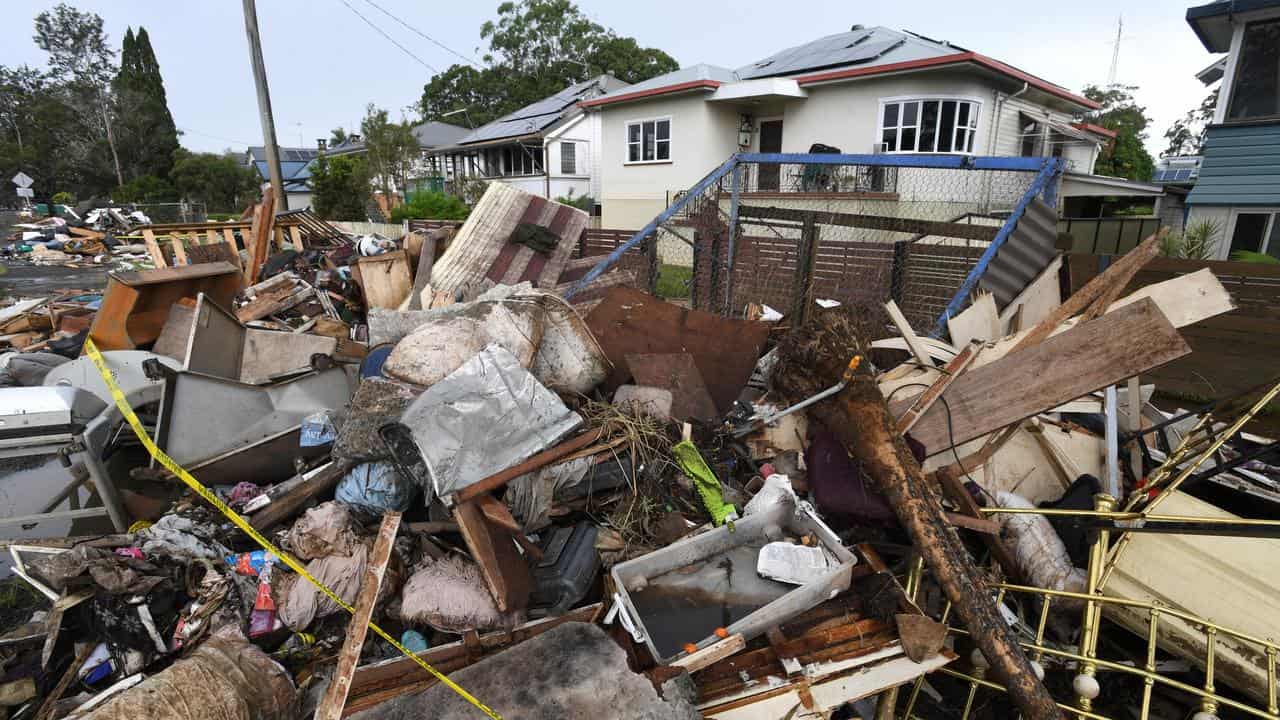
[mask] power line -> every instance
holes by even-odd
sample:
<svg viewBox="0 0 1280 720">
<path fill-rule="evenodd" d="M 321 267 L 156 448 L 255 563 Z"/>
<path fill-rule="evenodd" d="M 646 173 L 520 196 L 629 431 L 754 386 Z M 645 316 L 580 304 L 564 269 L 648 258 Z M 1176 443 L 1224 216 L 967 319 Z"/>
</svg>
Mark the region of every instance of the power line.
<svg viewBox="0 0 1280 720">
<path fill-rule="evenodd" d="M 252 145 L 252 143 L 201 132 L 190 128 L 191 127 L 178 127 L 177 129 L 182 132 L 231 143 L 242 144 L 247 146 Z"/>
<path fill-rule="evenodd" d="M 403 52 L 434 73 L 440 73 L 438 69 L 423 60 L 402 45 L 358 11 L 350 4 L 345 0 L 338 0 L 345 6 L 355 14 L 363 21 Z"/>
<path fill-rule="evenodd" d="M 388 16 L 406 28 L 431 42 L 441 48 L 474 66 L 478 66 L 478 63 L 473 59 L 456 51 L 414 27 L 395 15 L 375 3 L 371 0 L 366 0 L 367 3 Z"/>
</svg>

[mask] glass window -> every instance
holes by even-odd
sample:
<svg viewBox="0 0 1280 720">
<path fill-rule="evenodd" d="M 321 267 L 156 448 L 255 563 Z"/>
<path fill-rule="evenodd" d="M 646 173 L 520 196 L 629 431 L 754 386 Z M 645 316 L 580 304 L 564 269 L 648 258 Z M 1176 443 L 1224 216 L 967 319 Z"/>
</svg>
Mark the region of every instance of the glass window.
<svg viewBox="0 0 1280 720">
<path fill-rule="evenodd" d="M 1280 19 L 1251 23 L 1246 26 L 1242 45 L 1237 60 L 1237 69 L 1227 117 L 1230 121 L 1280 115 Z"/>
<path fill-rule="evenodd" d="M 562 142 L 560 145 L 561 174 L 572 175 L 577 174 L 576 155 L 576 143 L 572 142 Z"/>
<path fill-rule="evenodd" d="M 1265 249 L 1263 241 L 1266 235 L 1268 225 L 1272 217 L 1271 213 L 1238 213 L 1231 241 L 1231 253 L 1239 250 L 1261 252 Z"/>
<path fill-rule="evenodd" d="M 628 123 L 627 129 L 628 151 L 627 162 L 652 161 L 665 161 L 671 158 L 670 146 L 671 142 L 671 122 L 668 118 L 659 120 L 650 120 Z"/>
<path fill-rule="evenodd" d="M 958 100 L 927 99 L 885 103 L 881 119 L 880 141 L 885 152 L 957 153 L 971 153 L 974 148 L 980 103 Z"/>
</svg>

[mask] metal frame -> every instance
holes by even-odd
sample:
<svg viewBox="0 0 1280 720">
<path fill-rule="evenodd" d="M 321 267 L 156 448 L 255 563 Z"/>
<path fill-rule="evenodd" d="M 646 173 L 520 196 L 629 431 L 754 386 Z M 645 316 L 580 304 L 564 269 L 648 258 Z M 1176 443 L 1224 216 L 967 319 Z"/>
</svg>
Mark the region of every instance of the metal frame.
<svg viewBox="0 0 1280 720">
<path fill-rule="evenodd" d="M 1056 206 L 1057 181 L 1065 167 L 1060 158 L 917 154 L 826 154 L 804 153 L 743 153 L 734 154 L 690 188 L 687 192 L 605 257 L 564 294 L 565 299 L 571 298 L 603 274 L 625 254 L 674 217 L 678 216 L 710 187 L 732 172 L 730 226 L 727 269 L 732 271 L 738 222 L 737 213 L 742 185 L 741 166 L 745 164 L 800 164 L 837 166 L 858 165 L 910 168 L 1037 172 L 1034 180 L 945 311 L 932 335 L 936 338 L 945 327 L 946 319 L 959 311 L 1001 246 L 1007 239 L 1033 197 L 1042 196 L 1051 207 Z"/>
</svg>

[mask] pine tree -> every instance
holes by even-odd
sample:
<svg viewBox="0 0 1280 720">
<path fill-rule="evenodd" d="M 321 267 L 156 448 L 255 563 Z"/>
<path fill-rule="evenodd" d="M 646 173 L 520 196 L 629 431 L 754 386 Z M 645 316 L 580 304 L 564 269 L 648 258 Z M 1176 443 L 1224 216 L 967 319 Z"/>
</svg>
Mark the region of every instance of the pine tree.
<svg viewBox="0 0 1280 720">
<path fill-rule="evenodd" d="M 116 101 L 116 113 L 122 163 L 126 180 L 147 176 L 167 179 L 173 167 L 175 151 L 179 148 L 177 129 L 168 107 L 163 81 L 146 29 L 141 26 L 135 36 L 131 28 L 126 33 L 122 49 L 120 70 L 114 82 Z"/>
</svg>

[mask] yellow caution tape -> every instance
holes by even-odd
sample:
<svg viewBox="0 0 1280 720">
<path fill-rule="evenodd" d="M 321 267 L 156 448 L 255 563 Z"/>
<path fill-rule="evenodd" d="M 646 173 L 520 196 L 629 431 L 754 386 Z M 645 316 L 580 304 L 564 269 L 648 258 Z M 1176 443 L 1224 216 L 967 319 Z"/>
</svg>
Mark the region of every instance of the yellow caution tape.
<svg viewBox="0 0 1280 720">
<path fill-rule="evenodd" d="M 85 339 L 84 350 L 96 367 L 123 417 L 154 460 L 183 481 L 186 485 L 221 512 L 265 550 L 277 557 L 292 570 L 309 581 L 335 604 L 353 616 L 356 609 L 344 601 L 333 591 L 308 572 L 300 562 L 278 549 L 241 516 L 233 510 L 158 447 L 147 433 L 117 384 L 101 353 L 90 339 Z M 369 622 L 368 628 L 453 691 L 494 720 L 502 720 L 498 714 L 403 645 L 373 622 Z"/>
</svg>

